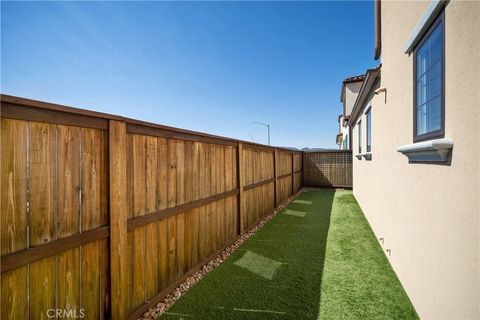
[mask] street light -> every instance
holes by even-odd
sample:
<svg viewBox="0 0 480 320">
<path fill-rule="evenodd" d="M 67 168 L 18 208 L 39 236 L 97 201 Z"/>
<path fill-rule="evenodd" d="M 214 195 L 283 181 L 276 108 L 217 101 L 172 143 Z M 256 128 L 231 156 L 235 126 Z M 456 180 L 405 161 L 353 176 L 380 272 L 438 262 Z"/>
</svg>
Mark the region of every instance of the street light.
<svg viewBox="0 0 480 320">
<path fill-rule="evenodd" d="M 252 122 L 252 124 L 259 124 L 267 127 L 268 129 L 268 144 L 270 147 L 270 125 L 268 124 L 263 123 L 259 122 Z"/>
</svg>

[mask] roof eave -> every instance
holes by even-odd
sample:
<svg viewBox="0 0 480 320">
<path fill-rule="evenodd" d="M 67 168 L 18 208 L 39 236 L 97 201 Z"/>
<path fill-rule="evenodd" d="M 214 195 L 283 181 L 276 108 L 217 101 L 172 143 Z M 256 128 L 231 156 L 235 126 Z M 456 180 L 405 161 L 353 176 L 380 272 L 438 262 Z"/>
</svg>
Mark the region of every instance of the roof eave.
<svg viewBox="0 0 480 320">
<path fill-rule="evenodd" d="M 352 111 L 350 115 L 350 119 L 348 121 L 347 125 L 350 126 L 356 121 L 361 110 L 365 103 L 365 100 L 371 92 L 372 89 L 376 83 L 380 75 L 380 71 L 381 65 L 376 68 L 372 69 L 368 69 L 364 81 L 355 101 Z"/>
</svg>

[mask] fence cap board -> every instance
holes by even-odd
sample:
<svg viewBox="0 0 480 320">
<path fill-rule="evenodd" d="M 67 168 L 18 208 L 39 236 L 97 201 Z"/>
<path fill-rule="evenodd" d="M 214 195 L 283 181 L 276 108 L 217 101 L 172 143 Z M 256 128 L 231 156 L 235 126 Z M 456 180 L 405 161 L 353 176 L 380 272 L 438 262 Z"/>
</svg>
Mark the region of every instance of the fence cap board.
<svg viewBox="0 0 480 320">
<path fill-rule="evenodd" d="M 105 119 L 110 120 L 122 120 L 122 117 L 115 115 L 89 110 L 72 107 L 59 104 L 52 103 L 35 100 L 26 98 L 3 94 L 0 94 L 0 101 L 3 103 L 9 103 L 17 105 L 24 106 L 33 107 L 48 110 L 59 111 L 74 114 L 93 117 Z"/>
<path fill-rule="evenodd" d="M 270 150 L 277 149 L 284 151 L 297 152 L 301 153 L 301 150 L 296 151 L 291 149 L 266 145 L 237 139 L 220 136 L 194 131 L 162 125 L 116 115 L 78 108 L 52 103 L 4 94 L 0 94 L 0 101 L 3 103 L 8 103 L 16 105 L 54 111 L 58 111 L 66 113 L 104 119 L 122 121 L 136 126 L 140 126 L 158 129 L 165 131 L 173 132 L 190 136 L 197 136 L 203 138 L 207 138 L 203 142 L 223 141 L 223 144 L 230 145 L 241 143 L 249 146 L 253 148 L 265 148 Z M 200 142 L 203 139 L 199 139 Z"/>
</svg>

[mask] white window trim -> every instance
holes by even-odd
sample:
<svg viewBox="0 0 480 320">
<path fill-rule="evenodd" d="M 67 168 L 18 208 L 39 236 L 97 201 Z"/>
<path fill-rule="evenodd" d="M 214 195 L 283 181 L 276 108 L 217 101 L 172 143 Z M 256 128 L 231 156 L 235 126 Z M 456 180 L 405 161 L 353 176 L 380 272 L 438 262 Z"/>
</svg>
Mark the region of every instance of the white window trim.
<svg viewBox="0 0 480 320">
<path fill-rule="evenodd" d="M 370 161 L 372 158 L 372 152 L 370 151 L 368 152 L 363 153 L 359 156 L 361 156 L 366 160 Z M 366 115 L 372 108 L 372 104 L 370 104 L 366 109 L 365 107 L 364 115 Z M 367 127 L 365 124 L 365 137 L 367 140 Z M 366 147 L 365 145 L 365 149 L 366 151 Z"/>
<path fill-rule="evenodd" d="M 447 138 L 442 138 L 405 145 L 397 147 L 397 151 L 403 154 L 409 158 L 409 162 L 447 162 L 454 145 L 453 139 Z"/>
<path fill-rule="evenodd" d="M 372 105 L 371 104 L 366 108 L 365 109 L 364 114 L 366 114 L 372 109 Z"/>
<path fill-rule="evenodd" d="M 372 158 L 372 153 L 370 152 L 362 152 L 364 153 L 359 153 L 354 156 L 359 160 L 362 160 L 362 158 L 368 161 L 370 161 Z M 362 121 L 362 119 L 360 119 L 357 123 L 357 124 Z M 367 109 L 371 109 L 371 105 L 370 107 Z"/>
<path fill-rule="evenodd" d="M 357 131 L 359 135 L 361 134 L 360 130 L 358 128 L 360 127 L 358 127 L 361 122 L 362 122 L 362 118 L 360 116 L 360 118 L 356 123 Z M 358 160 L 361 160 L 362 159 L 363 153 L 358 153 L 355 155 Z M 360 139 L 360 142 L 361 144 L 362 142 L 361 140 L 362 140 L 364 139 Z M 357 147 L 357 153 L 358 151 L 358 145 Z"/>
<path fill-rule="evenodd" d="M 404 46 L 404 54 L 411 54 L 416 46 L 428 30 L 430 26 L 437 17 L 438 15 L 448 2 L 450 0 L 432 0 L 415 28 L 407 41 Z"/>
</svg>

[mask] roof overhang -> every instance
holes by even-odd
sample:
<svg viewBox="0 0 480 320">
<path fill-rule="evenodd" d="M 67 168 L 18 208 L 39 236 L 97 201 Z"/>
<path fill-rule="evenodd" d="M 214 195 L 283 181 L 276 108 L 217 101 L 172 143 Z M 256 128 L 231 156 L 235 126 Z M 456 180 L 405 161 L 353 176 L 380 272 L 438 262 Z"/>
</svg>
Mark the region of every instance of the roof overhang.
<svg viewBox="0 0 480 320">
<path fill-rule="evenodd" d="M 375 85 L 380 78 L 380 74 L 381 64 L 376 68 L 367 70 L 365 78 L 363 82 L 360 90 L 358 94 L 349 119 L 347 124 L 350 126 L 357 121 L 359 115 L 365 107 L 367 100 L 371 93 Z"/>
</svg>

